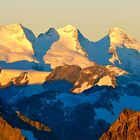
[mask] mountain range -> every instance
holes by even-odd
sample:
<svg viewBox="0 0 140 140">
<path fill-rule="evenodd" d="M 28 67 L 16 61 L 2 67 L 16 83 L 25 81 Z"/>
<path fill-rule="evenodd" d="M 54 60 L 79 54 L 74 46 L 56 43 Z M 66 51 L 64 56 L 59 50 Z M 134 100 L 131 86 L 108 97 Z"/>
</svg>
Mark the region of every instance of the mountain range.
<svg viewBox="0 0 140 140">
<path fill-rule="evenodd" d="M 36 140 L 93 140 L 100 139 L 104 140 L 108 139 L 113 140 L 118 138 L 124 140 L 125 140 L 123 136 L 124 127 L 122 123 L 117 121 L 118 127 L 122 125 L 121 132 L 114 130 L 114 123 L 111 127 L 111 125 L 118 117 L 121 112 L 126 108 L 128 108 L 136 111 L 140 111 L 139 105 L 140 95 L 140 46 L 139 42 L 130 36 L 124 31 L 116 27 L 109 30 L 108 34 L 103 38 L 96 42 L 88 40 L 78 29 L 71 25 L 68 25 L 59 29 L 50 28 L 46 33 L 42 33 L 37 38 L 32 31 L 20 24 L 13 24 L 15 25 L 0 26 L 0 85 L 1 113 L 1 119 L 11 130 L 11 134 L 19 132 L 18 135 L 21 139 Z M 137 127 L 137 125 L 133 125 L 129 127 Z M 45 128 L 52 131 L 47 132 Z M 130 128 L 129 133 L 133 132 Z M 140 129 L 135 131 L 139 133 Z M 130 140 L 132 137 L 128 136 Z M 136 138 L 134 133 L 134 139 Z"/>
</svg>

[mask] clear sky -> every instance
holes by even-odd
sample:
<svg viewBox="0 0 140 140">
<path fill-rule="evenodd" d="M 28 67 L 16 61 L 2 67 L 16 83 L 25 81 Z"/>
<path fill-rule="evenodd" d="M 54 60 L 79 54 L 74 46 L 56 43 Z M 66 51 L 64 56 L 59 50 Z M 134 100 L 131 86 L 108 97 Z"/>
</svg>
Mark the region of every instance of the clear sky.
<svg viewBox="0 0 140 140">
<path fill-rule="evenodd" d="M 20 23 L 29 28 L 36 34 L 47 31 L 49 27 L 53 27 L 58 28 L 62 27 L 68 24 L 70 24 L 76 27 L 87 37 L 91 40 L 98 40 L 107 34 L 109 29 L 116 26 L 121 28 L 127 32 L 127 33 L 135 38 L 140 41 L 140 0 L 0 0 L 0 25 L 4 25 L 16 23 Z"/>
</svg>

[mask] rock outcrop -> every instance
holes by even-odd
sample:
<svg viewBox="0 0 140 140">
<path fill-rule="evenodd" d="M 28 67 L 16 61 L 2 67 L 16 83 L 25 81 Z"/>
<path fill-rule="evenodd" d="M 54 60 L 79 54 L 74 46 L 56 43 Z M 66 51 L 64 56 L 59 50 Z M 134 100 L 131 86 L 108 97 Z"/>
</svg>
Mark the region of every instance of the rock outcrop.
<svg viewBox="0 0 140 140">
<path fill-rule="evenodd" d="M 68 81 L 74 85 L 73 89 L 70 90 L 74 93 L 81 93 L 86 90 L 96 85 L 101 86 L 109 86 L 116 87 L 117 83 L 116 78 L 116 76 L 127 74 L 125 71 L 120 69 L 113 66 L 103 66 L 95 64 L 94 65 L 94 66 L 89 67 L 82 69 L 79 66 L 75 65 L 70 65 L 60 66 L 53 70 L 46 78 L 46 82 L 58 80 L 64 80 Z"/>
<path fill-rule="evenodd" d="M 5 88 L 11 86 L 12 84 L 16 86 L 23 86 L 30 85 L 43 84 L 45 80 L 45 78 L 49 73 L 50 72 L 45 72 L 30 70 L 25 71 L 21 70 L 16 70 L 12 69 L 14 70 L 4 69 L 0 68 L 0 88 Z"/>
<path fill-rule="evenodd" d="M 51 133 L 51 130 L 48 126 L 41 123 L 37 121 L 34 121 L 26 117 L 18 111 L 16 113 L 19 118 L 24 122 L 29 124 L 30 125 L 34 127 L 38 130 L 41 131 L 45 131 L 49 133 Z"/>
<path fill-rule="evenodd" d="M 10 80 L 12 81 L 8 81 L 5 85 L 1 85 L 0 83 L 0 88 L 5 88 L 11 86 L 13 84 L 17 86 L 24 86 L 28 84 L 29 82 L 27 75 L 27 72 L 22 72 L 20 75 L 12 79 Z"/>
<path fill-rule="evenodd" d="M 81 69 L 79 66 L 75 65 L 66 65 L 64 66 L 59 66 L 55 69 L 46 77 L 46 81 L 62 80 L 66 80 L 74 84 L 77 80 L 79 76 Z"/>
<path fill-rule="evenodd" d="M 102 137 L 98 140 L 139 140 L 140 138 L 140 112 L 136 112 L 128 109 L 125 109 L 120 115 L 116 122 L 112 124 L 108 131 L 102 135 Z"/>
<path fill-rule="evenodd" d="M 4 120 L 2 116 L 0 116 L 0 140 L 26 140 L 26 138 L 21 134 L 21 130 L 17 128 L 14 128 Z"/>
</svg>

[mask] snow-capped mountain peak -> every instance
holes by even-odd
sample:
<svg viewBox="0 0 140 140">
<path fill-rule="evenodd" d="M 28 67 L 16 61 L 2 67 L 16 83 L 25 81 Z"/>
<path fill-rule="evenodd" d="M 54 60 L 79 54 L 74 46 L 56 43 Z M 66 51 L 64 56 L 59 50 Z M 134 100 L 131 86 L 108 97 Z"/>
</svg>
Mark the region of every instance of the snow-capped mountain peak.
<svg viewBox="0 0 140 140">
<path fill-rule="evenodd" d="M 17 24 L 5 25 L 1 26 L 0 28 L 4 30 L 10 31 L 10 30 L 14 31 L 12 30 L 21 30 L 22 28 L 22 24 L 18 23 L 15 23 Z"/>
<path fill-rule="evenodd" d="M 27 49 L 28 49 L 32 50 L 32 46 L 31 46 L 29 41 L 27 41 L 27 39 L 23 29 L 23 26 L 20 24 L 12 24 L 14 25 L 1 26 L 0 29 L 1 34 L 4 36 L 4 35 L 8 37 L 9 38 L 13 39 L 20 43 L 20 44 L 23 43 L 27 45 Z"/>
<path fill-rule="evenodd" d="M 117 49 L 120 48 L 122 48 L 131 49 L 140 53 L 140 45 L 137 40 L 131 37 L 132 36 L 127 35 L 127 33 L 121 29 L 117 27 L 113 28 L 109 31 L 110 45 L 109 53 L 113 54 L 112 55 L 112 57 L 108 60 L 112 63 L 115 63 L 115 61 L 118 61 L 120 65 L 122 63 L 120 57 L 118 55 Z"/>
<path fill-rule="evenodd" d="M 14 25 L 4 26 L 0 26 L 0 61 L 1 67 L 6 68 L 10 67 L 4 67 L 5 63 L 9 63 L 25 61 L 26 60 L 31 70 L 33 67 L 28 62 L 38 62 L 37 66 L 45 70 L 50 70 L 50 68 L 54 69 L 58 66 L 69 65 L 79 65 L 82 69 L 94 65 L 94 62 L 98 64 L 104 65 L 115 65 L 120 67 L 124 69 L 130 73 L 138 73 L 138 69 L 140 68 L 140 63 L 135 59 L 139 59 L 140 55 L 140 44 L 134 39 L 125 33 L 124 31 L 117 27 L 111 29 L 106 37 L 97 42 L 92 42 L 87 39 L 82 35 L 78 29 L 71 25 L 67 25 L 59 29 L 51 28 L 45 33 L 41 34 L 36 38 L 32 32 L 32 31 L 26 28 L 20 24 L 12 24 Z M 13 66 L 12 69 L 16 69 Z"/>
<path fill-rule="evenodd" d="M 86 53 L 82 48 L 80 45 L 79 41 L 78 40 L 78 29 L 71 25 L 68 25 L 64 27 L 57 30 L 61 38 L 63 38 L 64 41 L 69 41 L 70 45 L 69 46 L 67 45 L 66 47 L 70 47 L 70 49 L 73 49 L 75 51 L 79 51 L 77 52 L 85 55 L 86 55 Z"/>
<path fill-rule="evenodd" d="M 0 27 L 0 117 L 2 113 L 4 119 L 14 128 L 22 128 L 22 133 L 26 133 L 27 136 L 32 139 L 30 133 L 25 132 L 24 130 L 29 130 L 34 138 L 38 140 L 45 139 L 50 140 L 54 139 L 69 140 L 81 140 L 98 139 L 103 132 L 107 131 L 109 126 L 117 117 L 122 109 L 131 107 L 133 109 L 138 110 L 140 105 L 140 76 L 140 59 L 139 46 L 136 40 L 127 35 L 125 32 L 118 28 L 113 28 L 106 37 L 96 42 L 92 42 L 85 38 L 80 32 L 80 31 L 71 25 L 68 25 L 59 29 L 50 28 L 47 33 L 41 34 L 36 39 L 31 31 L 20 24 Z M 43 132 L 44 128 L 49 128 L 42 124 L 48 124 L 53 132 L 49 135 Z M 128 127 L 129 123 L 128 121 L 124 126 L 125 130 L 133 127 Z M 113 136 L 113 131 L 108 131 L 107 136 Z M 33 55 L 38 62 L 39 63 L 34 62 Z M 47 72 L 51 65 L 50 73 Z M 139 117 L 134 120 L 139 122 Z M 116 126 L 118 133 L 120 128 Z M 69 94 L 71 93 L 75 93 L 80 95 Z M 31 70 L 33 69 L 38 71 Z"/>
<path fill-rule="evenodd" d="M 119 47 L 124 46 L 127 48 L 129 48 L 137 50 L 139 53 L 140 51 L 140 44 L 136 41 L 137 40 L 133 38 L 128 35 L 127 34 L 126 32 L 121 29 L 117 27 L 113 28 L 109 31 L 109 33 L 110 41 L 112 46 L 114 45 Z"/>
<path fill-rule="evenodd" d="M 69 33 L 74 32 L 78 29 L 71 25 L 67 25 L 62 28 L 58 29 L 58 32 L 59 30 L 62 34 L 62 32 Z"/>
<path fill-rule="evenodd" d="M 19 61 L 23 60 L 30 61 L 30 62 L 34 61 L 33 57 L 32 57 L 34 54 L 34 52 L 32 44 L 28 39 L 25 33 L 22 25 L 20 24 L 12 24 L 14 25 L 2 26 L 0 28 L 0 59 L 1 61 L 5 61 L 10 63 Z"/>
<path fill-rule="evenodd" d="M 53 43 L 52 44 L 44 57 L 44 60 L 46 64 L 51 64 L 51 68 L 56 68 L 58 66 L 62 66 L 66 64 L 74 65 L 79 64 L 80 67 L 85 67 L 93 65 L 93 62 L 90 61 L 87 56 L 87 52 L 84 50 L 80 44 L 78 37 L 78 29 L 77 29 L 71 25 L 68 25 L 62 28 L 58 29 L 57 30 L 58 36 L 59 34 L 58 40 Z M 83 63 L 79 63 L 80 60 Z"/>
</svg>

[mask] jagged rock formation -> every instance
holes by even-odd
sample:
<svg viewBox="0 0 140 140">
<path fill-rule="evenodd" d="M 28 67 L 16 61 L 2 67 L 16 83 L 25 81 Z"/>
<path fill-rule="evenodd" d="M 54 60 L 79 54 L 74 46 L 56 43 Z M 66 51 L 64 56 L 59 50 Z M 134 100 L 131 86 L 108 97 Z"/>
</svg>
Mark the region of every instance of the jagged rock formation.
<svg viewBox="0 0 140 140">
<path fill-rule="evenodd" d="M 17 77 L 12 80 L 14 84 L 14 85 L 18 86 L 27 85 L 29 82 L 27 75 L 27 72 L 24 72 L 20 74 L 21 75 Z"/>
<path fill-rule="evenodd" d="M 27 71 L 25 72 L 21 70 L 9 70 L 0 68 L 0 88 L 5 88 L 11 86 L 12 84 L 18 86 L 22 86 L 36 84 L 43 84 L 45 80 L 45 77 L 50 73 L 48 72 L 31 71 Z"/>
<path fill-rule="evenodd" d="M 86 68 L 82 69 L 80 73 L 76 83 L 74 85 L 74 89 L 72 91 L 75 93 L 80 93 L 87 89 L 88 89 L 96 85 L 103 86 L 101 85 L 105 85 L 115 87 L 117 85 L 116 80 L 116 76 L 114 72 L 110 72 L 109 70 L 102 66 L 96 65 L 97 66 L 93 66 Z"/>
<path fill-rule="evenodd" d="M 128 73 L 120 69 L 110 66 L 106 67 L 95 64 L 94 65 L 94 66 L 89 67 L 82 69 L 79 66 L 75 65 L 69 65 L 61 66 L 57 67 L 54 71 L 51 72 L 49 76 L 47 76 L 46 81 L 62 80 L 66 80 L 74 84 L 74 88 L 72 89 L 71 89 L 73 93 L 80 93 L 96 85 L 103 86 L 110 86 L 115 87 L 117 84 L 116 80 L 116 76 L 118 76 L 119 75 L 118 70 L 120 73 L 120 75 L 123 75 Z"/>
<path fill-rule="evenodd" d="M 46 77 L 46 81 L 61 80 L 66 80 L 74 84 L 79 76 L 79 74 L 81 70 L 81 68 L 79 66 L 75 65 L 66 65 L 64 66 L 60 66 L 58 67 L 54 70 Z"/>
<path fill-rule="evenodd" d="M 14 128 L 4 120 L 2 116 L 0 116 L 0 140 L 26 140 L 26 138 L 21 134 L 21 130 L 17 128 Z"/>
<path fill-rule="evenodd" d="M 48 126 L 41 123 L 37 121 L 34 121 L 28 118 L 23 115 L 18 111 L 16 112 L 18 117 L 24 122 L 29 124 L 37 129 L 37 130 L 44 131 L 51 133 L 51 130 Z"/>
<path fill-rule="evenodd" d="M 116 122 L 112 124 L 108 131 L 109 132 L 104 133 L 100 139 L 98 140 L 139 140 L 140 138 L 140 112 L 136 112 L 128 109 L 125 109 L 120 115 Z"/>
<path fill-rule="evenodd" d="M 0 87 L 1 88 L 5 88 L 11 86 L 13 84 L 17 86 L 23 86 L 28 84 L 29 82 L 27 75 L 27 72 L 22 72 L 19 76 L 12 79 L 10 80 L 12 81 L 10 81 L 6 84 L 2 86 L 1 84 Z"/>
</svg>

